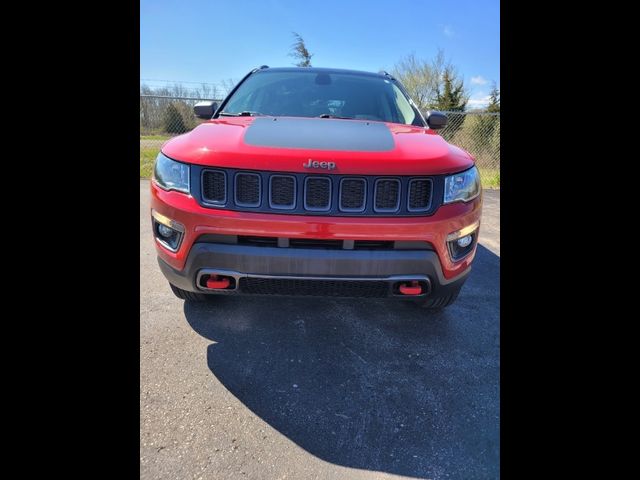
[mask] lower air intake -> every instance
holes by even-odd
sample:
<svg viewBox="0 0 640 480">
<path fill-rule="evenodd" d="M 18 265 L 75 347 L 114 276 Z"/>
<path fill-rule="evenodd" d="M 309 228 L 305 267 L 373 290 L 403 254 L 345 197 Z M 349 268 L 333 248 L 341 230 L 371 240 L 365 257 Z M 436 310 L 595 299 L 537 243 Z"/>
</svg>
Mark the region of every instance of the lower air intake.
<svg viewBox="0 0 640 480">
<path fill-rule="evenodd" d="M 290 279 L 258 278 L 246 277 L 240 279 L 240 288 L 243 293 L 259 295 L 283 295 L 306 296 L 353 297 L 387 297 L 390 292 L 389 284 L 383 281 L 334 280 Z"/>
</svg>

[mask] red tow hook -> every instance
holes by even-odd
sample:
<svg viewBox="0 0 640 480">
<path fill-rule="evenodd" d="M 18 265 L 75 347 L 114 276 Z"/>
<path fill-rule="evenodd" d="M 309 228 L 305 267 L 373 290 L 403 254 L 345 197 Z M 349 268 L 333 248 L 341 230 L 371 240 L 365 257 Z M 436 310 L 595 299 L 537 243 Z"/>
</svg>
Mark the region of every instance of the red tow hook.
<svg viewBox="0 0 640 480">
<path fill-rule="evenodd" d="M 229 287 L 230 283 L 230 279 L 227 277 L 220 277 L 217 275 L 211 275 L 206 282 L 206 287 L 210 289 L 225 289 Z"/>
<path fill-rule="evenodd" d="M 408 283 L 402 283 L 399 287 L 399 291 L 404 295 L 418 295 L 422 293 L 422 288 L 418 281 L 412 281 Z"/>
</svg>

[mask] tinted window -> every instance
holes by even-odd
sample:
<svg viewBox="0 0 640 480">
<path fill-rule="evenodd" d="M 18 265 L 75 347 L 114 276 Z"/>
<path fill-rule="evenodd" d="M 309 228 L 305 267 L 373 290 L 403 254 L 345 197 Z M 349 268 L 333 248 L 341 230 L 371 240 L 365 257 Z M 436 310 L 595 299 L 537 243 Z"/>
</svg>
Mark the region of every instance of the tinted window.
<svg viewBox="0 0 640 480">
<path fill-rule="evenodd" d="M 238 113 L 246 111 L 275 116 L 316 117 L 324 115 L 407 124 L 422 124 L 416 115 L 414 110 L 398 86 L 387 78 L 344 73 L 327 73 L 301 70 L 292 72 L 272 71 L 267 70 L 254 73 L 236 91 L 225 106 L 224 111 L 230 113 Z"/>
</svg>

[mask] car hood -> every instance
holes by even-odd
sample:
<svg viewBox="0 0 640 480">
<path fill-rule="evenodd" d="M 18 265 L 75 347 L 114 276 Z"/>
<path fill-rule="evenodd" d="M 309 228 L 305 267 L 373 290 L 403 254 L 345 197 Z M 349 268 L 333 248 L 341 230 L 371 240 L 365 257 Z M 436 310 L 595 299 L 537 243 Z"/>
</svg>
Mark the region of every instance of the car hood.
<svg viewBox="0 0 640 480">
<path fill-rule="evenodd" d="M 330 173 L 372 175 L 394 174 L 399 175 L 442 174 L 460 171 L 473 165 L 473 159 L 467 152 L 448 143 L 434 131 L 425 128 L 389 123 L 359 120 L 282 117 L 224 117 L 205 122 L 186 134 L 174 138 L 163 145 L 162 152 L 169 157 L 179 161 L 207 166 L 276 171 L 328 173 L 322 166 L 332 165 Z M 304 167 L 311 164 L 317 168 Z"/>
</svg>

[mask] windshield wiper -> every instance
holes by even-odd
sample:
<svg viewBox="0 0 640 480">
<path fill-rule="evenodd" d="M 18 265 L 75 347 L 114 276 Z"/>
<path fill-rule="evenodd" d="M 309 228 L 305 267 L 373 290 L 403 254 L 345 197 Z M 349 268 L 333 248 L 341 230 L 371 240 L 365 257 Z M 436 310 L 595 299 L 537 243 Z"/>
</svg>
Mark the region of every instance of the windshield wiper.
<svg viewBox="0 0 640 480">
<path fill-rule="evenodd" d="M 329 114 L 322 114 L 317 118 L 321 118 L 340 119 L 354 119 L 354 117 L 350 117 L 340 116 Z"/>
<path fill-rule="evenodd" d="M 242 116 L 263 116 L 264 114 L 258 112 L 248 111 L 244 111 L 237 113 L 226 112 L 222 112 L 218 115 L 220 116 L 231 116 L 235 117 Z"/>
</svg>

